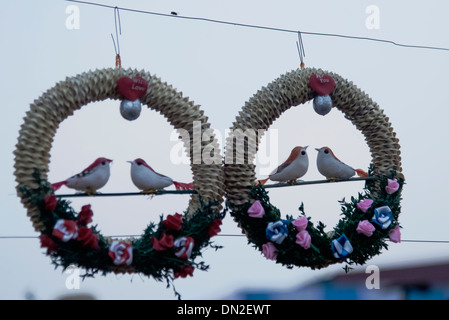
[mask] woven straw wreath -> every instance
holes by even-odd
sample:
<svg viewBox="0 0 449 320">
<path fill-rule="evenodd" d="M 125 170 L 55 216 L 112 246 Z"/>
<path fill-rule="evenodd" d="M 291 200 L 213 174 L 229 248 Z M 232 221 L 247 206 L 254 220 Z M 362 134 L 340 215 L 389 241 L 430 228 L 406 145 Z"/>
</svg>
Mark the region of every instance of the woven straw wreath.
<svg viewBox="0 0 449 320">
<path fill-rule="evenodd" d="M 146 234 L 139 239 L 126 239 L 121 241 L 134 245 L 139 242 L 139 248 L 134 249 L 134 261 L 129 265 L 113 265 L 108 257 L 108 245 L 117 239 L 104 237 L 96 231 L 100 247 L 97 251 L 85 249 L 75 241 L 57 244 L 63 249 L 51 253 L 53 262 L 64 267 L 74 263 L 92 272 L 141 273 L 157 278 L 170 277 L 172 273 L 181 272 L 181 276 L 192 272 L 193 260 L 209 242 L 209 238 L 219 230 L 217 222 L 223 217 L 221 203 L 224 192 L 223 173 L 217 140 L 213 136 L 213 141 L 202 142 L 198 151 L 202 153 L 204 147 L 213 143 L 217 160 L 214 164 L 194 163 L 193 123 L 198 120 L 201 124 L 201 134 L 211 127 L 201 108 L 166 83 L 144 71 L 117 69 L 110 68 L 86 72 L 74 77 L 69 77 L 57 84 L 32 103 L 21 127 L 15 153 L 14 173 L 17 184 L 17 192 L 36 231 L 46 235 L 51 235 L 51 225 L 43 223 L 51 218 L 51 213 L 46 212 L 41 200 L 52 194 L 53 190 L 48 188 L 47 179 L 53 138 L 60 123 L 75 111 L 92 102 L 123 98 L 117 90 L 117 80 L 122 77 L 141 77 L 148 82 L 148 90 L 140 99 L 141 103 L 162 114 L 173 127 L 190 132 L 190 141 L 183 141 L 191 160 L 191 167 L 196 194 L 192 194 L 189 205 L 182 218 L 182 230 L 165 230 L 162 222 L 146 230 Z M 165 232 L 175 237 L 187 236 L 196 237 L 193 252 L 189 259 L 177 259 L 170 250 L 156 252 L 151 246 L 150 237 L 161 237 Z M 68 205 L 64 200 L 58 200 L 58 210 Z M 210 232 L 211 222 L 215 227 L 215 232 Z M 76 219 L 76 213 L 72 213 L 72 219 Z M 39 179 L 35 178 L 38 172 Z"/>
<path fill-rule="evenodd" d="M 377 104 L 351 82 L 334 73 L 312 68 L 295 70 L 283 75 L 261 89 L 247 101 L 234 122 L 230 132 L 242 132 L 252 128 L 256 133 L 258 129 L 267 130 L 273 122 L 291 107 L 303 104 L 313 99 L 316 94 L 309 85 L 309 79 L 313 74 L 329 75 L 335 80 L 335 87 L 330 96 L 335 108 L 341 111 L 355 126 L 364 135 L 372 156 L 372 169 L 370 173 L 379 179 L 367 181 L 366 193 L 345 206 L 343 212 L 345 216 L 332 232 L 325 234 L 320 226 L 315 228 L 309 221 L 308 231 L 317 250 L 305 250 L 294 243 L 298 231 L 292 226 L 293 218 L 285 220 L 286 232 L 290 231 L 287 239 L 281 245 L 269 243 L 265 236 L 265 227 L 271 222 L 283 219 L 279 214 L 279 210 L 270 203 L 266 191 L 260 186 L 255 186 L 256 178 L 254 160 L 261 137 L 257 137 L 256 148 L 239 148 L 235 150 L 228 146 L 234 146 L 236 137 L 232 135 L 227 138 L 227 151 L 232 150 L 235 154 L 226 155 L 225 169 L 226 199 L 234 218 L 247 236 L 249 241 L 269 258 L 288 266 L 307 266 L 313 268 L 319 268 L 348 259 L 336 258 L 331 249 L 333 243 L 345 230 L 350 233 L 354 223 L 371 219 L 375 206 L 390 205 L 393 212 L 393 222 L 388 229 L 378 231 L 373 238 L 366 239 L 354 233 L 353 238 L 354 253 L 348 256 L 349 262 L 362 263 L 372 256 L 378 254 L 380 249 L 386 246 L 384 240 L 393 227 L 399 227 L 397 220 L 400 210 L 399 202 L 404 177 L 402 173 L 399 141 L 388 118 Z M 265 215 L 262 219 L 248 217 L 248 210 L 257 200 L 262 203 Z M 395 179 L 400 183 L 401 188 L 393 195 L 386 194 L 384 189 L 388 178 Z M 373 207 L 366 213 L 359 212 L 356 206 L 358 202 L 368 198 L 374 200 Z M 355 252 L 359 244 L 368 248 L 359 255 Z M 271 256 L 264 251 L 269 247 L 273 248 Z M 228 159 L 243 159 L 243 164 Z"/>
</svg>

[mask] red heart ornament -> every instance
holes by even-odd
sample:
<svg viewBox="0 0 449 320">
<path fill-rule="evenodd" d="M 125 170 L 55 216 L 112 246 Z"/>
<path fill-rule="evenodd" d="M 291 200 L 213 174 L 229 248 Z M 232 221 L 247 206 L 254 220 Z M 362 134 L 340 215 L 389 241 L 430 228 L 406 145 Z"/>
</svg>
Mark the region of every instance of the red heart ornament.
<svg viewBox="0 0 449 320">
<path fill-rule="evenodd" d="M 335 83 L 332 77 L 326 74 L 314 74 L 310 76 L 309 80 L 309 84 L 310 86 L 318 95 L 323 96 L 329 95 L 333 90 L 335 87 Z"/>
<path fill-rule="evenodd" d="M 117 82 L 117 86 L 118 90 L 127 100 L 134 101 L 138 99 L 143 96 L 146 92 L 148 87 L 146 80 L 141 77 L 135 77 L 132 79 L 128 77 L 121 77 Z"/>
</svg>

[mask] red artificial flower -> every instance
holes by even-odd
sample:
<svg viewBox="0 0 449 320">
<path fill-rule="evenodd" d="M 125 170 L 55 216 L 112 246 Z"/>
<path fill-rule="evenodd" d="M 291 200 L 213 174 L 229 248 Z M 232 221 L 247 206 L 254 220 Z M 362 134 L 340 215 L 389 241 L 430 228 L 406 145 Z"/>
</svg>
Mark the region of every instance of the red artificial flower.
<svg viewBox="0 0 449 320">
<path fill-rule="evenodd" d="M 57 249 L 57 247 L 55 243 L 51 237 L 47 235 L 43 234 L 40 237 L 41 244 L 41 248 L 47 248 L 47 254 L 49 254 L 56 251 Z"/>
<path fill-rule="evenodd" d="M 77 240 L 83 243 L 83 245 L 91 248 L 97 250 L 99 249 L 98 241 L 98 237 L 97 234 L 95 234 L 91 228 L 83 227 L 78 230 L 78 235 Z"/>
<path fill-rule="evenodd" d="M 163 224 L 166 230 L 172 230 L 179 231 L 182 227 L 182 215 L 178 213 L 173 214 L 175 215 L 168 215 L 166 219 L 163 222 Z"/>
<path fill-rule="evenodd" d="M 76 239 L 78 236 L 78 229 L 77 224 L 74 220 L 70 220 L 58 219 L 53 228 L 52 235 L 57 238 L 63 241 L 64 242 L 66 242 L 72 239 Z"/>
<path fill-rule="evenodd" d="M 175 279 L 179 277 L 184 278 L 185 278 L 188 276 L 193 276 L 194 269 L 195 268 L 190 265 L 185 265 L 187 266 L 182 266 L 178 271 L 174 272 L 174 277 Z"/>
<path fill-rule="evenodd" d="M 78 225 L 83 226 L 85 226 L 91 222 L 92 222 L 92 219 L 93 213 L 91 209 L 91 205 L 89 203 L 88 205 L 84 205 L 81 209 L 80 213 L 78 215 Z"/>
<path fill-rule="evenodd" d="M 174 242 L 174 246 L 176 250 L 174 254 L 179 258 L 182 259 L 189 259 L 192 253 L 195 244 L 194 243 L 194 239 L 191 237 L 183 237 L 176 239 Z"/>
<path fill-rule="evenodd" d="M 218 234 L 221 230 L 220 226 L 222 223 L 222 219 L 214 219 L 209 226 L 208 233 L 209 237 L 212 237 Z"/>
<path fill-rule="evenodd" d="M 132 264 L 133 256 L 133 249 L 131 244 L 121 241 L 115 240 L 111 243 L 108 254 L 109 256 L 113 261 L 114 265 L 128 265 L 128 266 Z"/>
<path fill-rule="evenodd" d="M 53 211 L 56 209 L 57 205 L 57 199 L 55 195 L 51 195 L 44 198 L 45 211 Z"/>
<path fill-rule="evenodd" d="M 153 246 L 153 250 L 154 249 L 157 251 L 163 251 L 173 247 L 174 245 L 174 240 L 172 235 L 168 235 L 168 236 L 164 233 L 159 240 L 155 237 L 152 237 L 150 240 Z"/>
</svg>

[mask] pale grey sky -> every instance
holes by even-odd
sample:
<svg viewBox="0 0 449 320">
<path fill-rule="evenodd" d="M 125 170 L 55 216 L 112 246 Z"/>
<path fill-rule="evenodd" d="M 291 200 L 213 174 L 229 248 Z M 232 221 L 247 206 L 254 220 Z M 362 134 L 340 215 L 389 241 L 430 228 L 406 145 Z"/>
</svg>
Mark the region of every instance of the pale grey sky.
<svg viewBox="0 0 449 320">
<path fill-rule="evenodd" d="M 400 219 L 403 239 L 449 240 L 446 227 L 449 223 L 445 201 L 449 174 L 447 166 L 449 132 L 447 128 L 448 102 L 446 96 L 449 52 L 404 48 L 382 43 L 307 35 L 303 35 L 307 66 L 336 72 L 352 81 L 374 99 L 389 117 L 400 140 L 406 179 Z M 123 68 L 143 69 L 160 77 L 202 107 L 213 127 L 223 136 L 246 101 L 259 89 L 283 74 L 299 67 L 295 34 L 245 28 L 120 11 L 122 30 L 120 41 Z M 3 181 L 0 187 L 0 236 L 37 236 L 16 194 L 13 173 L 13 152 L 22 120 L 31 102 L 59 81 L 86 71 L 115 66 L 115 54 L 110 34 L 115 32 L 113 10 L 79 4 L 80 28 L 72 31 L 66 28 L 68 2 L 56 0 L 36 1 L 2 1 L 0 25 L 1 96 L 3 103 L 1 122 L 1 164 Z M 380 38 L 408 44 L 449 47 L 447 14 L 449 5 L 442 1 L 307 1 L 157 1 L 118 1 L 97 1 L 110 5 L 164 13 L 175 11 L 180 15 L 200 17 L 298 30 Z M 55 181 L 63 179 L 85 167 L 98 156 L 114 158 L 111 179 L 102 192 L 136 191 L 130 180 L 127 161 L 142 156 L 154 169 L 188 183 L 192 176 L 188 165 L 175 165 L 170 160 L 170 150 L 177 142 L 169 140 L 172 129 L 162 116 L 145 108 L 137 121 L 129 122 L 120 117 L 118 101 L 106 101 L 86 106 L 61 124 L 53 144 L 49 178 Z M 289 270 L 266 259 L 249 245 L 245 237 L 216 237 L 214 242 L 225 247 L 217 252 L 210 250 L 204 251 L 204 261 L 211 267 L 208 272 L 196 271 L 194 277 L 175 281 L 176 288 L 185 299 L 221 298 L 242 287 L 289 288 L 342 270 L 340 265 L 317 271 L 300 268 Z M 283 161 L 295 145 L 331 146 L 340 159 L 356 167 L 368 168 L 370 156 L 362 135 L 336 109 L 324 117 L 315 114 L 310 103 L 290 110 L 272 125 L 278 135 L 278 161 Z M 68 275 L 55 270 L 36 239 L 0 239 L 2 258 L 0 265 L 0 299 L 23 299 L 28 290 L 38 298 L 49 299 L 72 292 L 64 287 Z M 73 207 L 78 208 L 87 201 L 92 203 L 95 221 L 104 234 L 140 234 L 149 221 L 156 221 L 161 213 L 168 214 L 186 209 L 189 197 L 164 196 L 151 198 L 73 200 Z M 302 200 L 313 221 L 322 220 L 331 230 L 339 218 L 338 199 L 355 195 L 362 189 L 362 183 L 350 185 L 295 187 L 270 192 L 272 202 L 285 214 L 298 215 L 297 208 Z M 84 280 L 78 292 L 89 292 L 101 299 L 174 299 L 173 292 L 162 283 L 136 275 L 110 276 Z M 390 249 L 368 263 L 383 266 L 447 258 L 448 244 L 391 243 Z M 379 8 L 379 29 L 367 29 L 365 9 L 372 4 Z M 313 149 L 309 152 L 310 166 L 305 180 L 319 179 Z M 239 230 L 228 214 L 222 229 L 224 234 L 240 234 Z"/>
</svg>

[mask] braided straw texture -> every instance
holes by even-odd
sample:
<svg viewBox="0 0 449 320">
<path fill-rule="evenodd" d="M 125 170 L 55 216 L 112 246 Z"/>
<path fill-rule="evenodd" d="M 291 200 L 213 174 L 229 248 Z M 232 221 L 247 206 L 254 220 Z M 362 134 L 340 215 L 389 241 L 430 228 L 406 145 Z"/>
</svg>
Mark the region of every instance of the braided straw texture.
<svg viewBox="0 0 449 320">
<path fill-rule="evenodd" d="M 193 141 L 194 121 L 202 133 L 210 128 L 207 118 L 199 106 L 190 101 L 171 86 L 146 72 L 128 69 L 111 68 L 86 72 L 58 83 L 31 104 L 20 130 L 17 144 L 14 152 L 15 158 L 14 173 L 17 184 L 16 190 L 31 220 L 36 231 L 43 231 L 44 226 L 39 220 L 39 209 L 30 203 L 19 190 L 23 186 L 33 190 L 38 187 L 32 175 L 35 169 L 39 170 L 43 179 L 47 179 L 49 168 L 51 146 L 59 124 L 65 119 L 86 104 L 107 99 L 122 99 L 117 89 L 117 80 L 121 77 L 126 76 L 131 78 L 139 76 L 146 80 L 149 88 L 146 94 L 140 98 L 141 102 L 164 116 L 178 131 L 190 156 L 194 187 L 198 194 L 192 195 L 187 212 L 191 217 L 200 206 L 199 196 L 206 203 L 213 201 L 221 202 L 225 190 L 223 178 L 222 161 L 217 140 L 208 132 L 214 140 L 203 142 Z M 205 164 L 201 157 L 204 147 L 214 148 L 214 156 L 212 164 Z M 221 210 L 221 206 L 217 205 L 215 210 Z M 185 129 L 190 135 L 183 134 Z"/>
<path fill-rule="evenodd" d="M 344 116 L 354 124 L 358 130 L 362 132 L 370 149 L 375 175 L 389 175 L 391 170 L 395 170 L 399 176 L 403 177 L 401 168 L 400 145 L 389 119 L 375 102 L 351 82 L 334 73 L 312 68 L 306 68 L 301 70 L 295 70 L 283 75 L 258 91 L 254 96 L 247 101 L 237 117 L 231 129 L 231 135 L 227 137 L 225 171 L 227 200 L 234 205 L 242 205 L 250 200 L 250 190 L 256 179 L 254 161 L 259 141 L 256 140 L 255 147 L 251 148 L 251 144 L 244 148 L 235 148 L 236 131 L 244 131 L 248 129 L 256 130 L 260 129 L 267 130 L 273 122 L 284 112 L 290 108 L 304 103 L 314 98 L 315 94 L 309 85 L 309 79 L 312 74 L 327 74 L 333 77 L 336 85 L 332 93 L 330 94 L 334 107 L 343 112 Z M 228 155 L 229 150 L 234 153 Z"/>
</svg>

